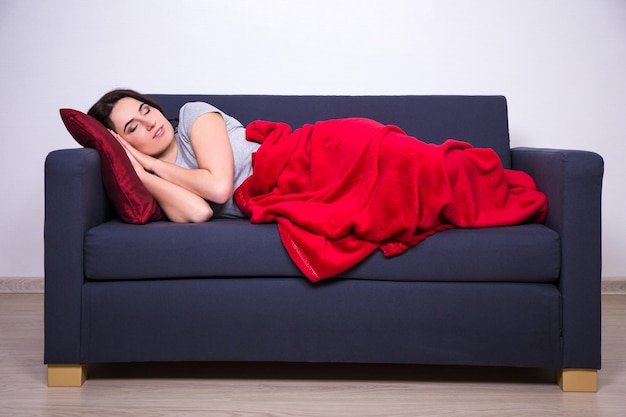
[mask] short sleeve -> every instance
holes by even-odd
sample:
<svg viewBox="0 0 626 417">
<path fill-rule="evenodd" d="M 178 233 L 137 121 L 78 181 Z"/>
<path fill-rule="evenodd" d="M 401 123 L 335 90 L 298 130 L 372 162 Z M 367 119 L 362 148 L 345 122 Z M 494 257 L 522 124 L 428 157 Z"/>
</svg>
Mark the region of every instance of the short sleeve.
<svg viewBox="0 0 626 417">
<path fill-rule="evenodd" d="M 189 135 L 192 127 L 196 120 L 202 115 L 206 113 L 220 113 L 225 119 L 226 115 L 224 113 L 212 105 L 204 102 L 189 102 L 182 106 L 179 113 L 179 121 L 178 130 L 181 138 L 187 142 L 189 142 Z"/>
</svg>

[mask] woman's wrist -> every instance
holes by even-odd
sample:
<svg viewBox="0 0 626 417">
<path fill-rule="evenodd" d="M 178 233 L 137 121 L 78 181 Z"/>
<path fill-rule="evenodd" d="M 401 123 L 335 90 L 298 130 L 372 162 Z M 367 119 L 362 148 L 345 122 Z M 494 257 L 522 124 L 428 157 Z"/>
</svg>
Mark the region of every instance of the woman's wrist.
<svg viewBox="0 0 626 417">
<path fill-rule="evenodd" d="M 164 162 L 157 158 L 152 158 L 152 162 L 150 167 L 145 170 L 152 174 L 159 176 L 158 175 L 159 169 L 163 163 Z"/>
</svg>

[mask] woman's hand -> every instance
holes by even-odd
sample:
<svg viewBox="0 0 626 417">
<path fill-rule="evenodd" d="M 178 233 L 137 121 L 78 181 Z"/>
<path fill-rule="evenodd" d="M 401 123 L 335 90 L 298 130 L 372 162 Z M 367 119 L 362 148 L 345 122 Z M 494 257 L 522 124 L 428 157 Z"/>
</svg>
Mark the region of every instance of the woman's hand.
<svg viewBox="0 0 626 417">
<path fill-rule="evenodd" d="M 117 141 L 121 144 L 127 155 L 133 167 L 140 178 L 141 178 L 141 174 L 145 173 L 145 169 L 143 166 L 129 149 L 129 148 L 133 148 L 126 141 L 121 138 L 121 136 L 112 130 L 109 129 L 109 131 Z"/>
<path fill-rule="evenodd" d="M 111 130 L 109 130 L 116 139 L 124 148 L 130 160 L 138 174 L 140 173 L 139 170 L 144 170 L 151 173 L 154 172 L 154 166 L 156 163 L 157 159 L 149 155 L 143 153 L 139 151 L 131 145 L 118 134 Z"/>
</svg>

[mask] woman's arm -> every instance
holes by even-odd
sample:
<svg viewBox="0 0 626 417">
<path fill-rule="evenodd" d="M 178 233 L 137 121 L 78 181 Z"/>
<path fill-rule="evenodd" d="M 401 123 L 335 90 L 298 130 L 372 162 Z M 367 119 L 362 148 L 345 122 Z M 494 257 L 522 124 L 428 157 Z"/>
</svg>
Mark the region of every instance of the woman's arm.
<svg viewBox="0 0 626 417">
<path fill-rule="evenodd" d="M 234 179 L 234 163 L 232 151 L 224 119 L 219 113 L 205 113 L 193 123 L 190 133 L 191 143 L 197 158 L 199 169 L 187 169 L 142 153 L 133 147 L 120 136 L 112 132 L 125 148 L 141 180 L 155 198 L 170 220 L 177 222 L 191 222 L 206 221 L 214 215 L 207 200 L 220 204 L 227 202 L 232 196 Z"/>
<path fill-rule="evenodd" d="M 138 173 L 141 180 L 148 190 L 153 196 L 166 215 L 169 220 L 179 223 L 202 222 L 208 221 L 213 215 L 213 211 L 208 202 L 203 198 L 184 188 L 163 179 L 146 171 L 142 168 Z"/>
<path fill-rule="evenodd" d="M 178 185 L 198 195 L 207 200 L 220 204 L 227 202 L 232 196 L 234 184 L 234 162 L 232 150 L 224 119 L 219 113 L 204 113 L 193 123 L 190 133 L 190 140 L 197 159 L 199 169 L 188 169 L 180 167 L 174 164 L 150 157 L 138 159 L 145 169 L 156 174 L 163 179 Z"/>
</svg>

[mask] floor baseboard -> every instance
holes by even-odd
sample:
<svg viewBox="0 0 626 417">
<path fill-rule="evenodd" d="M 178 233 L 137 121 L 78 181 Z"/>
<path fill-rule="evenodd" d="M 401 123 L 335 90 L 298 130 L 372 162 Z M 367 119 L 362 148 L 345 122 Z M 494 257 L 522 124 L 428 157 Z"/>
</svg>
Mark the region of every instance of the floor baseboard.
<svg viewBox="0 0 626 417">
<path fill-rule="evenodd" d="M 604 277 L 602 280 L 602 294 L 609 295 L 626 295 L 626 277 Z"/>
<path fill-rule="evenodd" d="M 0 294 L 7 293 L 44 293 L 44 277 L 22 277 L 18 278 L 10 277 L 0 277 Z"/>
<path fill-rule="evenodd" d="M 5 293 L 44 293 L 44 277 L 24 277 L 20 278 L 4 277 L 0 277 L 0 294 Z M 602 294 L 607 295 L 626 295 L 626 277 L 611 277 L 602 279 Z"/>
</svg>

